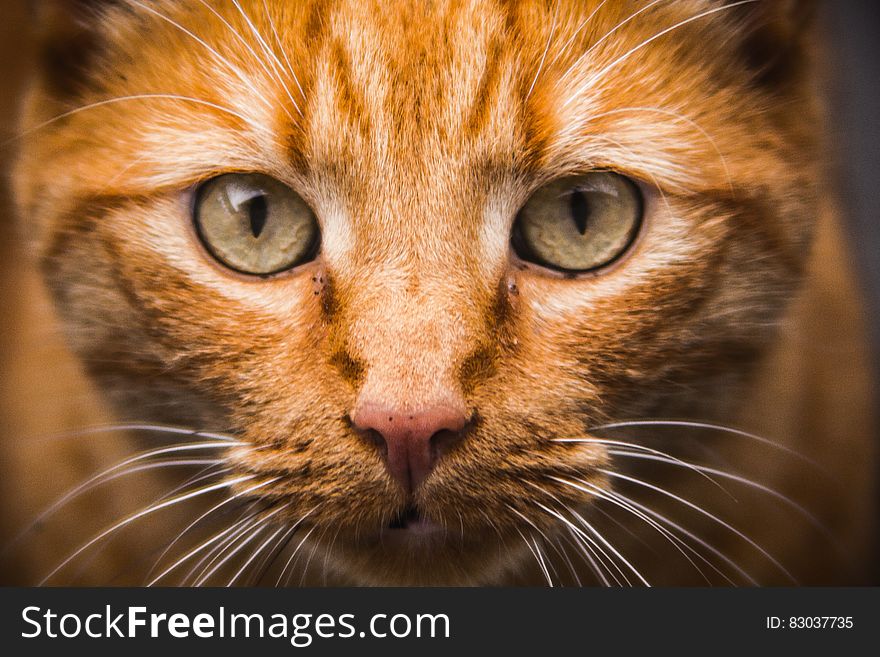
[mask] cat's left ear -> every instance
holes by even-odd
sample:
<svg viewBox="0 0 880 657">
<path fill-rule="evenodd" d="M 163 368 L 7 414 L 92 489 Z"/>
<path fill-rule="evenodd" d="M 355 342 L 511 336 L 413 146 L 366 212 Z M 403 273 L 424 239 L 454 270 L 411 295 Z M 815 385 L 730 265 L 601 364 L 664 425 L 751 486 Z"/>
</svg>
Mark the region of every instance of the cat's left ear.
<svg viewBox="0 0 880 657">
<path fill-rule="evenodd" d="M 745 61 L 754 73 L 756 83 L 766 88 L 782 90 L 801 81 L 809 66 L 811 46 L 815 38 L 815 23 L 819 3 L 815 0 L 760 0 L 744 3 L 740 0 L 724 0 L 730 12 L 734 13 L 740 28 L 740 45 Z"/>
<path fill-rule="evenodd" d="M 72 95 L 80 88 L 100 52 L 102 42 L 101 33 L 108 12 L 123 5 L 122 0 L 30 0 L 29 5 L 34 26 L 40 71 L 48 90 L 60 97 Z"/>
</svg>

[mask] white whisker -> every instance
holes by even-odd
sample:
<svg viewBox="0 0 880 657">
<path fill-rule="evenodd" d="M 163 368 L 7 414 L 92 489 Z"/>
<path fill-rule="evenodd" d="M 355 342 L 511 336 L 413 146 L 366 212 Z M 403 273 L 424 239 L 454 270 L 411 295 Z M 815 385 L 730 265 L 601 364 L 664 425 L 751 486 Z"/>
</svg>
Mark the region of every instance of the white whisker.
<svg viewBox="0 0 880 657">
<path fill-rule="evenodd" d="M 101 532 L 66 558 L 45 577 L 40 581 L 40 587 L 48 581 L 64 567 L 94 544 L 122 528 L 148 515 L 199 496 L 249 480 L 254 479 L 256 475 L 248 475 L 204 487 L 175 497 L 169 500 L 152 505 L 116 523 L 109 528 Z"/>
<path fill-rule="evenodd" d="M 604 42 L 620 29 L 643 13 L 664 0 L 652 0 L 650 3 L 631 14 L 625 19 L 613 27 L 600 38 L 591 45 L 567 70 L 561 77 L 561 80 L 565 78 Z M 569 104 L 565 103 L 563 107 Z"/>
<path fill-rule="evenodd" d="M 743 5 L 756 2 L 759 0 L 740 0 L 726 5 L 701 12 L 677 23 L 657 33 L 629 50 L 595 73 L 591 74 L 590 78 L 581 88 L 582 90 L 590 87 L 603 78 L 606 74 L 625 61 L 634 54 L 654 41 L 677 29 L 702 18 Z M 563 107 L 568 106 L 580 93 L 580 91 L 572 95 L 563 103 Z"/>
<path fill-rule="evenodd" d="M 541 556 L 534 548 L 534 547 L 522 532 L 518 528 L 516 530 L 529 550 L 532 554 L 549 587 L 553 589 L 554 584 L 549 572 Z"/>
<path fill-rule="evenodd" d="M 566 42 L 559 50 L 554 58 L 552 63 L 555 64 L 558 60 L 569 48 L 575 39 L 592 20 L 597 13 L 606 4 L 607 0 L 603 0 L 587 17 L 584 21 L 582 21 L 576 30 Z"/>
<path fill-rule="evenodd" d="M 137 0 L 127 0 L 130 2 L 171 25 L 194 40 L 208 51 L 217 61 L 225 66 L 227 70 L 233 73 L 253 94 L 255 98 L 259 99 L 267 105 L 271 105 L 255 86 L 248 76 L 244 73 L 227 58 L 220 54 L 217 50 L 196 34 L 179 23 L 162 13 Z M 285 109 L 292 121 L 293 117 Z"/>
<path fill-rule="evenodd" d="M 734 497 L 717 482 L 712 479 L 708 474 L 702 472 L 694 465 L 661 451 L 634 443 L 618 440 L 594 438 L 556 438 L 551 442 L 568 443 L 573 443 L 596 444 L 608 447 L 621 447 L 636 450 L 663 457 L 672 461 L 681 466 L 692 470 L 712 483 L 729 496 Z"/>
<path fill-rule="evenodd" d="M 301 97 L 305 98 L 305 94 L 288 56 L 287 50 L 282 43 L 275 22 L 268 7 L 267 0 L 263 0 L 264 11 L 268 19 L 274 35 L 275 41 L 284 58 L 288 71 L 293 79 L 299 91 Z"/>
<path fill-rule="evenodd" d="M 231 587 L 251 564 L 272 542 L 278 536 L 283 533 L 289 533 L 290 529 L 286 527 L 281 526 L 264 541 L 251 555 L 231 578 L 226 585 L 227 587 Z"/>
<path fill-rule="evenodd" d="M 238 11 L 245 20 L 249 27 L 261 46 L 264 53 L 269 56 L 269 60 L 276 72 L 283 71 L 284 68 L 274 51 L 270 47 L 254 24 L 251 19 L 241 6 L 238 0 L 231 0 Z M 302 116 L 302 111 L 298 104 L 294 99 L 289 89 L 280 76 L 276 74 L 276 78 L 280 82 L 290 100 L 293 104 L 298 113 Z"/>
<path fill-rule="evenodd" d="M 698 551 L 639 509 L 634 507 L 634 503 L 625 496 L 610 490 L 606 491 L 584 480 L 579 480 L 575 483 L 561 478 L 551 477 L 556 481 L 582 491 L 587 492 L 620 508 L 633 515 L 647 524 L 656 531 L 674 547 L 695 569 L 708 584 L 708 578 L 703 571 L 690 557 L 684 550 L 688 551 L 705 563 L 731 584 L 735 583 Z"/>
<path fill-rule="evenodd" d="M 222 508 L 242 498 L 259 489 L 272 484 L 281 478 L 277 477 L 259 483 L 249 487 L 215 505 L 198 517 L 192 522 L 172 540 L 159 557 L 150 572 L 152 572 L 179 540 L 202 521 Z M 193 551 L 181 559 L 174 564 L 148 583 L 147 586 L 152 586 L 174 570 L 180 565 L 199 552 L 207 546 L 203 544 L 203 546 Z"/>
<path fill-rule="evenodd" d="M 752 433 L 728 426 L 705 422 L 682 420 L 648 419 L 650 420 L 632 420 L 608 423 L 592 427 L 588 431 L 596 431 L 621 428 L 650 427 L 676 427 L 702 429 L 726 433 L 750 439 L 786 453 L 804 461 L 822 471 L 822 466 L 808 457 L 788 447 L 770 439 Z"/>
<path fill-rule="evenodd" d="M 273 517 L 286 508 L 285 506 L 280 506 L 265 515 L 260 515 L 256 516 L 254 522 L 250 525 L 246 525 L 247 529 L 242 534 L 243 538 L 237 545 L 233 547 L 235 540 L 230 544 L 228 549 L 224 549 L 212 563 L 207 566 L 203 572 L 194 583 L 193 586 L 199 587 L 206 583 L 211 577 L 216 572 L 232 559 L 238 553 L 254 540 L 259 537 L 264 530 L 271 525 L 267 522 Z M 222 555 L 225 550 L 226 554 Z"/>
<path fill-rule="evenodd" d="M 233 538 L 238 535 L 236 531 L 240 529 L 245 524 L 253 520 L 254 515 L 245 515 L 245 517 L 241 518 L 222 530 L 214 534 L 186 553 L 146 584 L 147 587 L 152 587 L 182 565 L 217 542 L 225 538 Z M 161 561 L 165 553 L 156 561 Z M 198 568 L 198 563 L 194 568 Z M 185 576 L 183 581 L 187 581 Z"/>
<path fill-rule="evenodd" d="M 658 512 L 619 493 L 614 493 L 615 497 L 620 501 L 632 506 L 636 509 L 655 518 L 701 546 L 722 560 L 753 586 L 758 586 L 757 580 L 729 557 L 714 546 L 692 532 Z M 677 538 L 684 547 L 688 549 L 729 581 L 728 577 L 724 575 L 710 562 L 686 543 Z"/>
<path fill-rule="evenodd" d="M 293 570 L 285 578 L 285 574 L 293 563 L 295 558 L 302 547 L 317 527 L 318 526 L 313 526 L 305 535 L 293 551 L 281 572 L 276 582 L 276 587 L 280 586 L 281 582 L 285 580 L 285 585 L 289 585 L 290 577 L 292 576 Z"/>
<path fill-rule="evenodd" d="M 556 32 L 559 9 L 559 0 L 557 0 L 555 5 L 551 28 L 548 35 L 547 42 L 534 77 L 527 93 L 524 100 L 528 100 L 537 82 L 542 71 L 554 36 Z"/>
<path fill-rule="evenodd" d="M 610 476 L 642 486 L 671 498 L 707 517 L 738 536 L 760 552 L 796 585 L 797 581 L 785 567 L 759 544 L 728 523 L 690 501 L 660 487 L 628 475 L 599 468 L 599 471 Z"/>
<path fill-rule="evenodd" d="M 216 16 L 226 27 L 245 47 L 265 73 L 280 83 L 288 98 L 301 116 L 301 111 L 285 83 L 276 70 L 270 71 L 261 58 L 243 36 L 218 12 L 203 0 L 197 0 Z M 292 120 L 294 118 L 288 114 Z"/>
<path fill-rule="evenodd" d="M 153 457 L 174 453 L 207 449 L 214 449 L 227 448 L 232 445 L 241 445 L 245 443 L 218 442 L 204 442 L 178 445 L 151 450 L 124 460 L 91 477 L 84 482 L 69 490 L 42 512 L 10 542 L 10 546 L 16 544 L 33 529 L 73 500 L 98 486 L 129 474 L 162 466 L 155 464 L 147 464 L 146 467 L 133 468 L 119 472 L 128 466 Z M 215 460 L 183 461 L 170 460 L 159 462 L 173 465 L 178 462 L 182 465 L 205 464 L 218 464 L 222 461 Z"/>
<path fill-rule="evenodd" d="M 823 534 L 833 544 L 838 547 L 837 542 L 831 531 L 808 510 L 787 496 L 770 487 L 743 476 L 709 467 L 694 464 L 690 464 L 694 469 L 733 481 L 765 493 L 784 503 L 795 510 L 801 515 L 815 528 Z M 681 465 L 678 463 L 671 463 L 662 457 L 620 450 L 609 450 L 609 454 L 639 459 L 643 459 L 675 465 Z"/>
</svg>

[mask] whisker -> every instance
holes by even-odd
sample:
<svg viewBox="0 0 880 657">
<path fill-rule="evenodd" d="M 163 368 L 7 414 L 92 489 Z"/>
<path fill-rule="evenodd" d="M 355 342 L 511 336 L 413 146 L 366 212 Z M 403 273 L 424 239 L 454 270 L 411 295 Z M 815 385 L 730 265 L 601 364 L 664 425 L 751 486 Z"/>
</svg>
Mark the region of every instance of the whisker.
<svg viewBox="0 0 880 657">
<path fill-rule="evenodd" d="M 566 533 L 561 536 L 584 558 L 584 563 L 586 563 L 601 585 L 605 587 L 611 587 L 610 582 L 598 564 L 589 545 L 582 541 L 569 527 L 564 527 Z"/>
<path fill-rule="evenodd" d="M 302 114 L 297 104 L 283 80 L 278 74 L 276 69 L 274 73 L 268 69 L 261 58 L 247 41 L 225 18 L 204 0 L 198 0 L 201 4 L 214 14 L 238 40 L 242 43 L 252 56 L 257 63 L 267 75 L 277 80 L 281 85 L 289 99 L 302 117 Z"/>
<path fill-rule="evenodd" d="M 554 36 L 556 32 L 559 8 L 559 0 L 557 0 L 555 5 L 550 32 L 549 32 L 546 44 L 536 72 L 528 91 L 526 94 L 525 99 L 527 101 L 531 94 L 537 82 L 542 71 Z"/>
<path fill-rule="evenodd" d="M 757 587 L 758 581 L 728 556 L 707 541 L 668 518 L 662 514 L 619 493 L 614 493 L 615 497 L 620 501 L 632 506 L 636 509 L 655 518 L 659 521 L 674 529 L 707 550 L 720 559 L 734 570 L 750 584 Z M 685 547 L 729 581 L 728 577 L 719 571 L 717 567 L 686 543 L 671 534 Z"/>
<path fill-rule="evenodd" d="M 238 11 L 245 20 L 249 27 L 261 46 L 265 54 L 269 56 L 269 60 L 276 72 L 284 70 L 283 66 L 275 53 L 269 46 L 248 15 L 241 6 L 238 0 L 231 0 Z M 294 99 L 289 89 L 280 76 L 276 74 L 276 79 L 280 82 L 290 100 L 293 104 L 298 113 L 302 116 L 303 114 L 301 109 Z"/>
<path fill-rule="evenodd" d="M 575 567 L 572 562 L 566 549 L 562 546 L 558 546 L 556 542 L 552 542 L 551 545 L 557 553 L 561 556 L 573 578 L 575 586 L 582 587 L 583 585 Z"/>
<path fill-rule="evenodd" d="M 260 554 L 275 540 L 278 535 L 289 532 L 291 530 L 287 527 L 281 526 L 264 541 L 251 555 L 229 581 L 226 585 L 226 587 L 231 587 Z"/>
<path fill-rule="evenodd" d="M 240 492 L 235 494 L 215 505 L 198 517 L 179 533 L 166 547 L 155 563 L 148 576 L 153 572 L 172 548 L 191 530 L 204 520 L 224 507 L 248 495 L 253 492 L 278 481 L 281 477 L 276 477 L 248 487 Z M 203 548 L 201 548 L 188 555 L 163 572 L 157 577 L 150 581 L 146 586 L 152 586 L 163 578 L 177 567 Z"/>
<path fill-rule="evenodd" d="M 782 502 L 796 511 L 829 540 L 838 550 L 842 550 L 832 532 L 823 523 L 804 507 L 785 495 L 770 487 L 743 476 L 702 465 L 691 464 L 694 468 L 716 476 L 728 479 L 765 493 Z M 632 458 L 650 460 L 670 464 L 667 460 L 657 456 L 617 450 L 609 450 L 610 454 Z M 671 465 L 679 465 L 677 462 Z"/>
<path fill-rule="evenodd" d="M 797 581 L 785 567 L 760 545 L 737 529 L 708 511 L 688 500 L 660 487 L 633 477 L 599 468 L 598 470 L 604 474 L 648 488 L 663 495 L 671 498 L 707 517 L 735 534 L 748 543 L 762 554 L 793 582 L 797 585 Z"/>
<path fill-rule="evenodd" d="M 594 559 L 601 567 L 606 575 L 605 586 L 611 586 L 612 584 L 606 577 L 610 577 L 613 581 L 614 586 L 621 587 L 625 584 L 631 586 L 631 584 L 623 573 L 616 562 L 589 536 L 572 524 L 566 524 L 565 528 L 573 538 L 593 555 Z M 623 578 L 622 582 L 618 574 Z"/>
<path fill-rule="evenodd" d="M 538 538 L 532 535 L 532 541 L 536 550 L 545 566 L 551 571 L 553 577 L 555 577 L 558 581 L 559 577 L 557 570 L 550 559 L 547 556 L 545 551 L 542 547 L 543 543 L 539 543 Z"/>
<path fill-rule="evenodd" d="M 629 449 L 636 450 L 663 457 L 671 460 L 681 466 L 692 470 L 713 484 L 733 499 L 735 499 L 721 484 L 712 479 L 708 474 L 700 471 L 696 466 L 667 453 L 635 443 L 620 440 L 616 440 L 595 438 L 555 438 L 551 442 L 568 443 L 596 444 L 608 447 L 621 447 Z"/>
<path fill-rule="evenodd" d="M 647 420 L 633 420 L 608 423 L 591 427 L 589 431 L 596 431 L 621 428 L 648 427 L 678 427 L 711 430 L 730 434 L 750 439 L 786 453 L 807 463 L 820 470 L 824 471 L 823 467 L 817 462 L 803 454 L 789 447 L 759 435 L 728 426 L 706 422 L 683 420 L 651 419 Z"/>
<path fill-rule="evenodd" d="M 155 577 L 147 582 L 146 587 L 152 587 L 182 565 L 217 542 L 223 539 L 239 535 L 234 533 L 241 528 L 244 524 L 252 520 L 254 516 L 245 514 L 246 515 L 227 527 L 214 534 L 186 553 Z M 164 556 L 164 552 L 157 561 L 157 563 L 161 561 Z M 184 583 L 188 576 L 183 579 Z M 198 568 L 198 563 L 194 568 Z"/>
<path fill-rule="evenodd" d="M 298 78 L 294 70 L 287 53 L 287 49 L 283 46 L 274 20 L 268 7 L 267 0 L 262 0 L 265 13 L 269 20 L 275 39 L 277 45 L 283 56 L 287 66 L 287 69 L 294 81 L 299 91 L 301 97 L 305 98 L 305 94 Z"/>
<path fill-rule="evenodd" d="M 324 557 L 322 565 L 322 586 L 326 587 L 328 584 L 328 573 L 331 554 L 341 533 L 341 529 L 337 528 L 329 545 L 324 552 Z"/>
<path fill-rule="evenodd" d="M 111 98 L 95 102 L 64 112 L 38 124 L 24 131 L 2 143 L 0 147 L 5 147 L 14 142 L 25 138 L 58 122 L 87 111 L 118 103 L 147 100 L 167 100 L 191 103 L 210 108 L 225 113 L 238 119 L 260 132 L 272 135 L 264 126 L 250 118 L 230 108 L 199 98 L 175 94 L 163 93 L 145 93 Z"/>
<path fill-rule="evenodd" d="M 265 515 L 257 515 L 252 523 L 246 527 L 242 535 L 242 540 L 234 548 L 235 540 L 216 557 L 206 568 L 192 586 L 199 587 L 206 583 L 211 577 L 215 573 L 227 563 L 249 544 L 260 536 L 263 531 L 270 526 L 268 521 L 287 507 L 280 506 Z"/>
<path fill-rule="evenodd" d="M 716 140 L 698 123 L 692 119 L 678 112 L 663 108 L 655 107 L 631 107 L 627 107 L 609 110 L 590 115 L 590 120 L 595 121 L 600 118 L 621 114 L 636 112 L 647 112 L 669 116 L 686 123 L 700 132 L 716 153 L 724 169 L 730 192 L 734 194 L 734 187 L 731 174 L 727 160 L 718 145 Z"/>
<path fill-rule="evenodd" d="M 160 499 L 167 499 L 197 483 L 213 479 L 217 479 L 232 472 L 232 468 L 218 466 L 225 466 L 226 461 L 219 461 L 216 465 L 203 468 L 183 482 L 173 488 Z"/>
<path fill-rule="evenodd" d="M 200 37 L 179 23 L 162 13 L 137 0 L 127 0 L 130 2 L 171 25 L 193 39 L 202 46 L 219 62 L 225 65 L 226 69 L 234 74 L 254 95 L 254 97 L 259 99 L 268 105 L 270 104 L 254 85 L 247 75 L 246 75 L 227 58 L 222 55 L 213 47 Z M 291 120 L 294 118 L 284 108 Z"/>
<path fill-rule="evenodd" d="M 260 508 L 259 504 L 253 503 L 246 508 L 235 522 L 226 530 L 218 532 L 224 537 L 208 550 L 189 570 L 180 581 L 180 586 L 186 586 L 189 582 L 193 582 L 211 566 L 220 556 L 226 548 L 237 540 L 251 528 L 258 523 L 258 516 L 266 507 Z"/>
<path fill-rule="evenodd" d="M 227 442 L 221 443 L 209 442 L 178 445 L 150 450 L 124 460 L 91 477 L 84 482 L 69 490 L 42 512 L 9 543 L 4 549 L 4 553 L 18 543 L 34 529 L 70 502 L 98 486 L 110 482 L 123 476 L 145 470 L 161 467 L 169 467 L 177 464 L 186 465 L 211 464 L 220 464 L 220 460 L 169 460 L 125 470 L 126 466 L 133 465 L 147 459 L 157 456 L 193 450 L 226 448 L 235 443 Z"/>
<path fill-rule="evenodd" d="M 541 572 L 545 578 L 550 588 L 554 588 L 554 584 L 549 572 L 542 558 L 522 532 L 517 528 L 516 530 L 529 550 L 532 554 Z"/>
<path fill-rule="evenodd" d="M 282 579 L 285 583 L 285 587 L 289 585 L 293 570 L 285 578 L 285 574 L 291 566 L 300 550 L 305 543 L 317 527 L 318 526 L 313 526 L 300 541 L 299 543 L 290 556 L 280 574 L 276 583 L 276 587 L 280 586 Z"/>
<path fill-rule="evenodd" d="M 323 540 L 325 536 L 330 529 L 330 526 L 326 526 L 323 530 L 320 535 L 315 541 L 303 568 L 299 584 L 300 588 L 304 586 L 310 564 L 318 547 Z"/>
<path fill-rule="evenodd" d="M 751 4 L 759 0 L 740 0 L 711 9 L 703 11 L 662 30 L 634 47 L 605 66 L 597 72 L 591 75 L 589 80 L 581 86 L 581 90 L 588 88 L 600 80 L 610 71 L 625 61 L 634 54 L 654 41 L 677 29 L 702 18 L 746 4 Z M 569 97 L 563 104 L 563 107 L 568 106 L 581 91 Z"/>
<path fill-rule="evenodd" d="M 544 510 L 568 525 L 579 535 L 592 543 L 596 549 L 608 559 L 623 578 L 627 585 L 631 585 L 629 579 L 617 564 L 615 560 L 611 558 L 602 546 L 603 545 L 607 548 L 638 577 L 641 582 L 646 586 L 651 586 L 648 582 L 634 566 L 591 525 L 579 514 L 569 507 L 565 507 L 567 512 L 572 514 L 602 545 L 596 542 L 579 528 L 561 514 L 537 501 L 536 503 Z"/>
<path fill-rule="evenodd" d="M 536 503 L 540 508 L 554 517 L 560 520 L 567 525 L 592 545 L 597 551 L 595 556 L 604 562 L 603 557 L 609 561 L 623 578 L 629 586 L 630 584 L 629 580 L 617 564 L 600 545 L 597 544 L 593 539 L 582 532 L 565 517 L 553 510 L 538 502 Z M 526 482 L 538 490 L 552 499 L 558 504 L 570 512 L 572 510 L 567 507 L 554 495 L 540 486 L 532 482 Z M 615 579 L 617 585 L 621 585 L 621 583 L 610 569 L 607 570 L 610 576 Z"/>
<path fill-rule="evenodd" d="M 124 460 L 102 471 L 76 486 L 64 494 L 47 509 L 37 516 L 27 531 L 32 527 L 41 523 L 72 500 L 95 487 L 113 480 L 117 478 L 138 471 L 130 470 L 119 471 L 126 467 L 157 456 L 206 449 L 226 449 L 233 443 L 187 443 L 182 445 L 177 445 L 150 450 Z M 179 461 L 172 459 L 159 462 L 173 465 Z M 210 459 L 211 463 L 220 463 L 219 459 Z M 237 443 L 241 446 L 245 443 Z M 157 464 L 147 464 L 148 466 Z"/>
<path fill-rule="evenodd" d="M 267 573 L 275 563 L 280 555 L 296 532 L 296 527 L 291 526 L 280 536 L 258 565 L 254 567 L 254 572 L 249 584 L 251 586 L 259 586 L 264 579 Z"/>
<path fill-rule="evenodd" d="M 591 22 L 593 18 L 598 12 L 606 4 L 607 0 L 603 0 L 587 17 L 584 21 L 582 21 L 576 30 L 566 42 L 559 50 L 550 64 L 555 64 L 559 59 L 568 49 L 575 39 L 587 25 Z"/>
<path fill-rule="evenodd" d="M 584 53 L 582 53 L 560 78 L 564 79 L 604 42 L 612 36 L 617 31 L 646 11 L 665 0 L 653 0 L 649 4 L 636 11 L 620 22 L 609 30 L 600 38 L 589 47 Z M 566 102 L 563 107 L 568 106 Z"/>
<path fill-rule="evenodd" d="M 645 586 L 651 586 L 647 580 L 633 564 L 621 554 L 619 550 L 607 540 L 601 532 L 591 524 L 586 521 L 579 513 L 568 507 L 568 511 L 588 530 L 604 545 L 613 552 L 615 556 L 627 566 Z"/>
<path fill-rule="evenodd" d="M 537 525 L 527 517 L 511 506 L 510 509 L 534 529 L 541 537 L 545 545 L 549 545 L 561 556 L 565 559 L 566 557 L 563 551 L 561 551 L 544 531 Z M 572 572 L 577 579 L 577 576 L 572 567 Z M 554 573 L 558 578 L 558 573 Z M 569 566 L 571 566 L 570 561 L 569 562 Z"/>
<path fill-rule="evenodd" d="M 42 586 L 74 559 L 96 543 L 124 527 L 148 515 L 199 496 L 249 480 L 254 479 L 257 475 L 247 475 L 204 487 L 196 490 L 185 493 L 160 503 L 154 504 L 116 523 L 109 528 L 101 532 L 66 558 L 57 566 L 38 584 Z"/>
<path fill-rule="evenodd" d="M 690 557 L 684 550 L 686 549 L 733 585 L 735 583 L 721 571 L 710 561 L 698 551 L 640 510 L 632 506 L 632 502 L 624 496 L 611 490 L 604 490 L 597 486 L 583 480 L 576 480 L 588 489 L 573 482 L 557 477 L 550 477 L 555 481 L 593 495 L 635 516 L 650 526 L 672 545 L 695 569 L 709 584 L 709 579 L 702 570 Z"/>
<path fill-rule="evenodd" d="M 265 527 L 257 514 L 250 517 L 248 522 L 241 526 L 234 535 L 229 537 L 211 551 L 187 576 L 191 577 L 198 566 L 206 562 L 205 566 L 201 568 L 199 574 L 193 577 L 190 586 L 199 587 L 207 583 L 211 576 L 251 542 L 256 539 Z"/>
<path fill-rule="evenodd" d="M 119 432 L 151 432 L 163 434 L 180 435 L 196 438 L 210 439 L 235 444 L 245 444 L 236 436 L 220 433 L 195 430 L 167 425 L 136 423 L 119 423 L 93 426 L 31 439 L 31 441 L 38 443 L 80 438 L 88 436 Z"/>
</svg>

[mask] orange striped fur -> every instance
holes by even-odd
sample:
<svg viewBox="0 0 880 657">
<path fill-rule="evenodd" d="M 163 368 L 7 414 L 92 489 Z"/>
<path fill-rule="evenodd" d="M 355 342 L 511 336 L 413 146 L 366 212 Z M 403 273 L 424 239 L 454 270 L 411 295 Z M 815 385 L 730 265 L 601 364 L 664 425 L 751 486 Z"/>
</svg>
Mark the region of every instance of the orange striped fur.
<svg viewBox="0 0 880 657">
<path fill-rule="evenodd" d="M 834 428 L 787 415 L 807 400 L 790 331 L 802 329 L 826 277 L 814 255 L 836 248 L 835 228 L 817 228 L 825 203 L 821 111 L 813 73 L 814 38 L 800 20 L 806 2 L 736 3 L 711 0 L 301 0 L 45 2 L 44 44 L 69 44 L 64 56 L 84 58 L 60 83 L 47 65 L 28 96 L 14 181 L 19 211 L 70 344 L 118 418 L 230 432 L 247 445 L 225 451 L 228 480 L 255 475 L 231 489 L 281 510 L 271 521 L 291 524 L 305 517 L 302 534 L 325 582 L 366 584 L 598 583 L 582 553 L 563 541 L 572 508 L 606 537 L 651 584 L 700 584 L 706 580 L 651 523 L 598 498 L 628 485 L 614 474 L 650 479 L 734 524 L 804 583 L 861 581 L 867 528 L 870 450 L 864 403 L 857 392 L 834 407 Z M 528 196 L 552 179 L 596 169 L 615 170 L 637 181 L 645 195 L 646 224 L 632 251 L 607 271 L 574 277 L 554 274 L 519 259 L 510 249 L 511 224 Z M 314 209 L 323 235 L 317 260 L 268 279 L 238 275 L 213 261 L 196 239 L 189 214 L 194 186 L 221 173 L 255 171 L 270 175 L 293 187 Z M 464 399 L 473 425 L 409 501 L 389 477 L 379 453 L 351 428 L 350 417 L 365 394 L 406 410 L 447 391 Z M 613 437 L 703 463 L 703 450 L 718 450 L 728 469 L 754 478 L 807 506 L 854 556 L 839 559 L 818 530 L 778 499 L 722 479 L 738 503 L 688 468 L 629 462 L 593 440 Z M 629 486 L 634 498 L 689 528 L 762 585 L 791 581 L 770 559 L 741 537 L 657 492 Z M 730 424 L 758 431 L 816 460 L 851 485 L 842 493 L 800 460 L 741 436 L 682 428 L 634 427 L 611 434 L 590 429 L 608 421 L 672 417 Z M 143 582 L 152 560 L 124 546 L 91 567 L 61 569 L 52 582 Z M 448 531 L 441 541 L 383 543 L 380 531 L 410 503 Z M 24 569 L 37 580 L 88 537 L 67 525 L 50 551 Z M 750 583 L 718 555 L 682 536 L 726 576 L 696 559 L 710 581 Z M 209 503 L 175 530 L 153 523 L 149 540 L 170 540 Z M 620 561 L 609 577 L 641 581 Z M 861 375 L 858 347 L 845 366 Z M 548 574 L 533 553 L 544 548 Z M 83 27 L 69 28 L 72 10 Z"/>
</svg>

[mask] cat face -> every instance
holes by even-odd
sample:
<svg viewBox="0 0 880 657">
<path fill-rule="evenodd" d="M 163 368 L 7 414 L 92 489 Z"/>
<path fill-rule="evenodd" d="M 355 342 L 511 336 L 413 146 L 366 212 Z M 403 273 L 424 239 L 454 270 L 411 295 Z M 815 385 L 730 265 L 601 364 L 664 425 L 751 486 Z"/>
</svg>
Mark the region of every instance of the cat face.
<svg viewBox="0 0 880 657">
<path fill-rule="evenodd" d="M 15 178 L 22 213 L 76 350 L 124 416 L 232 433 L 240 443 L 226 453 L 230 491 L 321 547 L 344 578 L 361 583 L 481 583 L 497 581 L 529 554 L 531 536 L 569 531 L 577 513 L 610 488 L 608 447 L 590 429 L 609 420 L 710 409 L 736 400 L 732 386 L 771 337 L 769 330 L 801 273 L 815 199 L 813 114 L 786 31 L 788 10 L 702 0 L 638 2 L 267 2 L 261 1 L 149 2 L 104 2 L 83 32 L 51 41 L 68 44 L 64 85 L 48 69 L 25 114 L 31 128 Z M 771 46 L 757 61 L 752 47 L 759 38 Z"/>
</svg>

